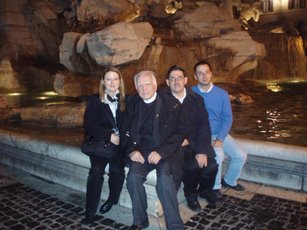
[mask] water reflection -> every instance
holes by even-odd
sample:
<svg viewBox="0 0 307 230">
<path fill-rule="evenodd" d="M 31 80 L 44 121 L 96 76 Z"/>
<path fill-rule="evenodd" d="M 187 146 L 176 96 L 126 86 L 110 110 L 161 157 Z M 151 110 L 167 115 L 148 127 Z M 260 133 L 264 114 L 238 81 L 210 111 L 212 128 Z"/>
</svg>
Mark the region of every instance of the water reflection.
<svg viewBox="0 0 307 230">
<path fill-rule="evenodd" d="M 283 90 L 284 89 L 280 86 L 276 84 L 278 83 L 268 83 L 267 86 L 267 88 L 273 92 L 278 92 Z"/>
<path fill-rule="evenodd" d="M 9 107 L 21 107 L 37 105 L 43 104 L 45 105 L 60 104 L 64 104 L 72 102 L 77 102 L 80 100 L 77 98 L 60 96 L 56 93 L 53 91 L 38 91 L 24 92 L 20 91 L 22 92 L 0 92 L 0 96 L 4 96 L 7 98 L 7 102 Z"/>
<path fill-rule="evenodd" d="M 266 94 L 252 96 L 256 103 L 241 106 L 235 105 L 233 106 L 234 118 L 234 124 L 231 133 L 253 139 L 273 141 L 275 142 L 293 144 L 307 146 L 307 90 L 306 92 L 307 83 L 295 83 L 289 82 L 291 83 L 276 84 L 278 83 L 269 84 L 268 87 L 271 91 Z"/>
</svg>

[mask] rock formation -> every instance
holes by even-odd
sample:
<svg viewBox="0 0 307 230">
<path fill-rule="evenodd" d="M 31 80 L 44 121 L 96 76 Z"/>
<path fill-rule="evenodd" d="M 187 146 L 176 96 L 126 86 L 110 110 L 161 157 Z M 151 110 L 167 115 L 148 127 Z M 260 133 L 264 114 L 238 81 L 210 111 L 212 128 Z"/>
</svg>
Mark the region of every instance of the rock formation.
<svg viewBox="0 0 307 230">
<path fill-rule="evenodd" d="M 35 106 L 35 107 L 17 108 L 13 109 L 8 113 L 12 116 L 18 116 L 18 120 L 30 122 L 36 124 L 47 126 L 60 127 L 83 127 L 83 116 L 85 109 L 85 103 L 79 104 L 51 105 Z"/>
<path fill-rule="evenodd" d="M 132 76 L 138 71 L 145 69 L 157 71 L 160 84 L 164 83 L 165 74 L 170 65 L 177 64 L 182 65 L 190 76 L 193 74 L 193 64 L 200 59 L 208 59 L 212 62 L 217 80 L 225 82 L 239 82 L 244 78 L 252 78 L 275 79 L 288 77 L 295 78 L 306 78 L 306 54 L 301 52 L 306 46 L 306 24 L 304 20 L 288 29 L 284 25 L 276 23 L 266 24 L 260 15 L 259 26 L 255 23 L 259 18 L 247 17 L 251 31 L 242 30 L 241 20 L 230 13 L 234 6 L 244 9 L 248 12 L 253 9 L 234 0 L 225 1 L 221 4 L 216 4 L 208 1 L 138 0 L 120 0 L 116 1 L 106 0 L 54 0 L 50 1 L 36 0 L 20 0 L 16 2 L 7 0 L 1 0 L 0 49 L 0 66 L 2 73 L 0 81 L 0 89 L 50 89 L 56 86 L 57 91 L 67 95 L 68 91 L 64 84 L 78 88 L 81 84 L 76 82 L 92 79 L 94 84 L 99 73 L 108 65 L 115 65 L 121 69 L 127 83 L 128 92 L 133 91 Z M 290 34 L 266 35 L 279 26 L 283 26 L 282 32 Z M 72 91 L 71 96 L 77 96 L 89 91 L 80 89 Z M 282 72 L 278 68 L 281 60 L 284 66 Z M 295 36 L 288 31 L 296 31 Z M 282 44 L 281 48 L 274 44 Z M 190 84 L 196 83 L 191 79 Z M 76 77 L 75 82 L 70 79 Z"/>
<path fill-rule="evenodd" d="M 11 63 L 8 59 L 4 59 L 0 60 L 0 85 L 2 89 L 17 89 L 20 87 L 19 84 L 18 80 L 15 76 L 14 70 Z"/>
<path fill-rule="evenodd" d="M 67 73 L 63 72 L 61 73 L 57 73 L 55 76 L 54 87 L 54 91 L 59 95 L 64 96 L 68 96 L 77 97 L 83 95 L 89 95 L 93 93 L 94 92 L 98 92 L 99 90 L 100 76 L 94 77 L 86 77 L 80 76 L 78 77 L 74 75 Z"/>
<path fill-rule="evenodd" d="M 125 64 L 132 61 L 139 60 L 150 41 L 153 33 L 153 28 L 148 22 L 135 23 L 119 22 L 103 29 L 103 30 L 95 32 L 91 34 L 82 34 L 71 32 L 65 33 L 60 49 L 60 63 L 64 65 L 68 69 L 73 72 L 82 72 L 86 74 L 85 70 L 89 70 L 92 62 L 99 66 L 118 65 Z M 83 68 L 85 64 L 89 68 Z M 84 58 L 82 57 L 89 57 L 92 59 Z M 84 65 L 80 65 L 82 61 Z M 78 68 L 82 66 L 82 69 Z"/>
</svg>

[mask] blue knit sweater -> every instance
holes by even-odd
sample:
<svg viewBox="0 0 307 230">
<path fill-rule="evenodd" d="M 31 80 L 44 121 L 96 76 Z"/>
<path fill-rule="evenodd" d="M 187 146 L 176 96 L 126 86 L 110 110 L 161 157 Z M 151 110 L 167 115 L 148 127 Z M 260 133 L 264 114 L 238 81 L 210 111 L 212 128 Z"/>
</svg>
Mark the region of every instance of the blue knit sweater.
<svg viewBox="0 0 307 230">
<path fill-rule="evenodd" d="M 233 119 L 231 106 L 228 93 L 223 89 L 217 86 L 213 85 L 213 88 L 209 92 L 205 92 L 201 90 L 199 86 L 192 86 L 192 90 L 200 95 L 204 98 L 204 103 L 209 115 L 209 119 L 212 135 L 216 136 L 216 139 L 223 141 L 226 137 L 230 131 Z"/>
</svg>

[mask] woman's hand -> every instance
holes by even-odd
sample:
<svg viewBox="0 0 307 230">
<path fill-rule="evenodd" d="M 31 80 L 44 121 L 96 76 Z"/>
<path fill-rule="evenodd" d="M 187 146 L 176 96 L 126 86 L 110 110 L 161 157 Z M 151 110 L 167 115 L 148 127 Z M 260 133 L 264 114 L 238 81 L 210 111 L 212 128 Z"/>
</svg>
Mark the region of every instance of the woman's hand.
<svg viewBox="0 0 307 230">
<path fill-rule="evenodd" d="M 189 143 L 187 139 L 184 139 L 184 140 L 181 145 L 183 147 L 189 145 Z"/>
<path fill-rule="evenodd" d="M 120 141 L 119 135 L 113 134 L 112 132 L 110 142 L 114 144 L 115 145 L 119 145 Z"/>
</svg>

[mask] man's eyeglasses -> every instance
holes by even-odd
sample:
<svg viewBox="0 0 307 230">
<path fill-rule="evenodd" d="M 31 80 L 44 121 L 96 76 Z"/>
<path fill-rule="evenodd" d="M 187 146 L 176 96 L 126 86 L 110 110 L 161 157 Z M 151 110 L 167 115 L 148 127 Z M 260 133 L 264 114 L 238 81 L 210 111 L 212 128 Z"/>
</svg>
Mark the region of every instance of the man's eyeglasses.
<svg viewBox="0 0 307 230">
<path fill-rule="evenodd" d="M 184 79 L 184 76 L 180 77 L 169 77 L 169 79 L 168 79 L 170 82 L 181 81 Z"/>
</svg>

